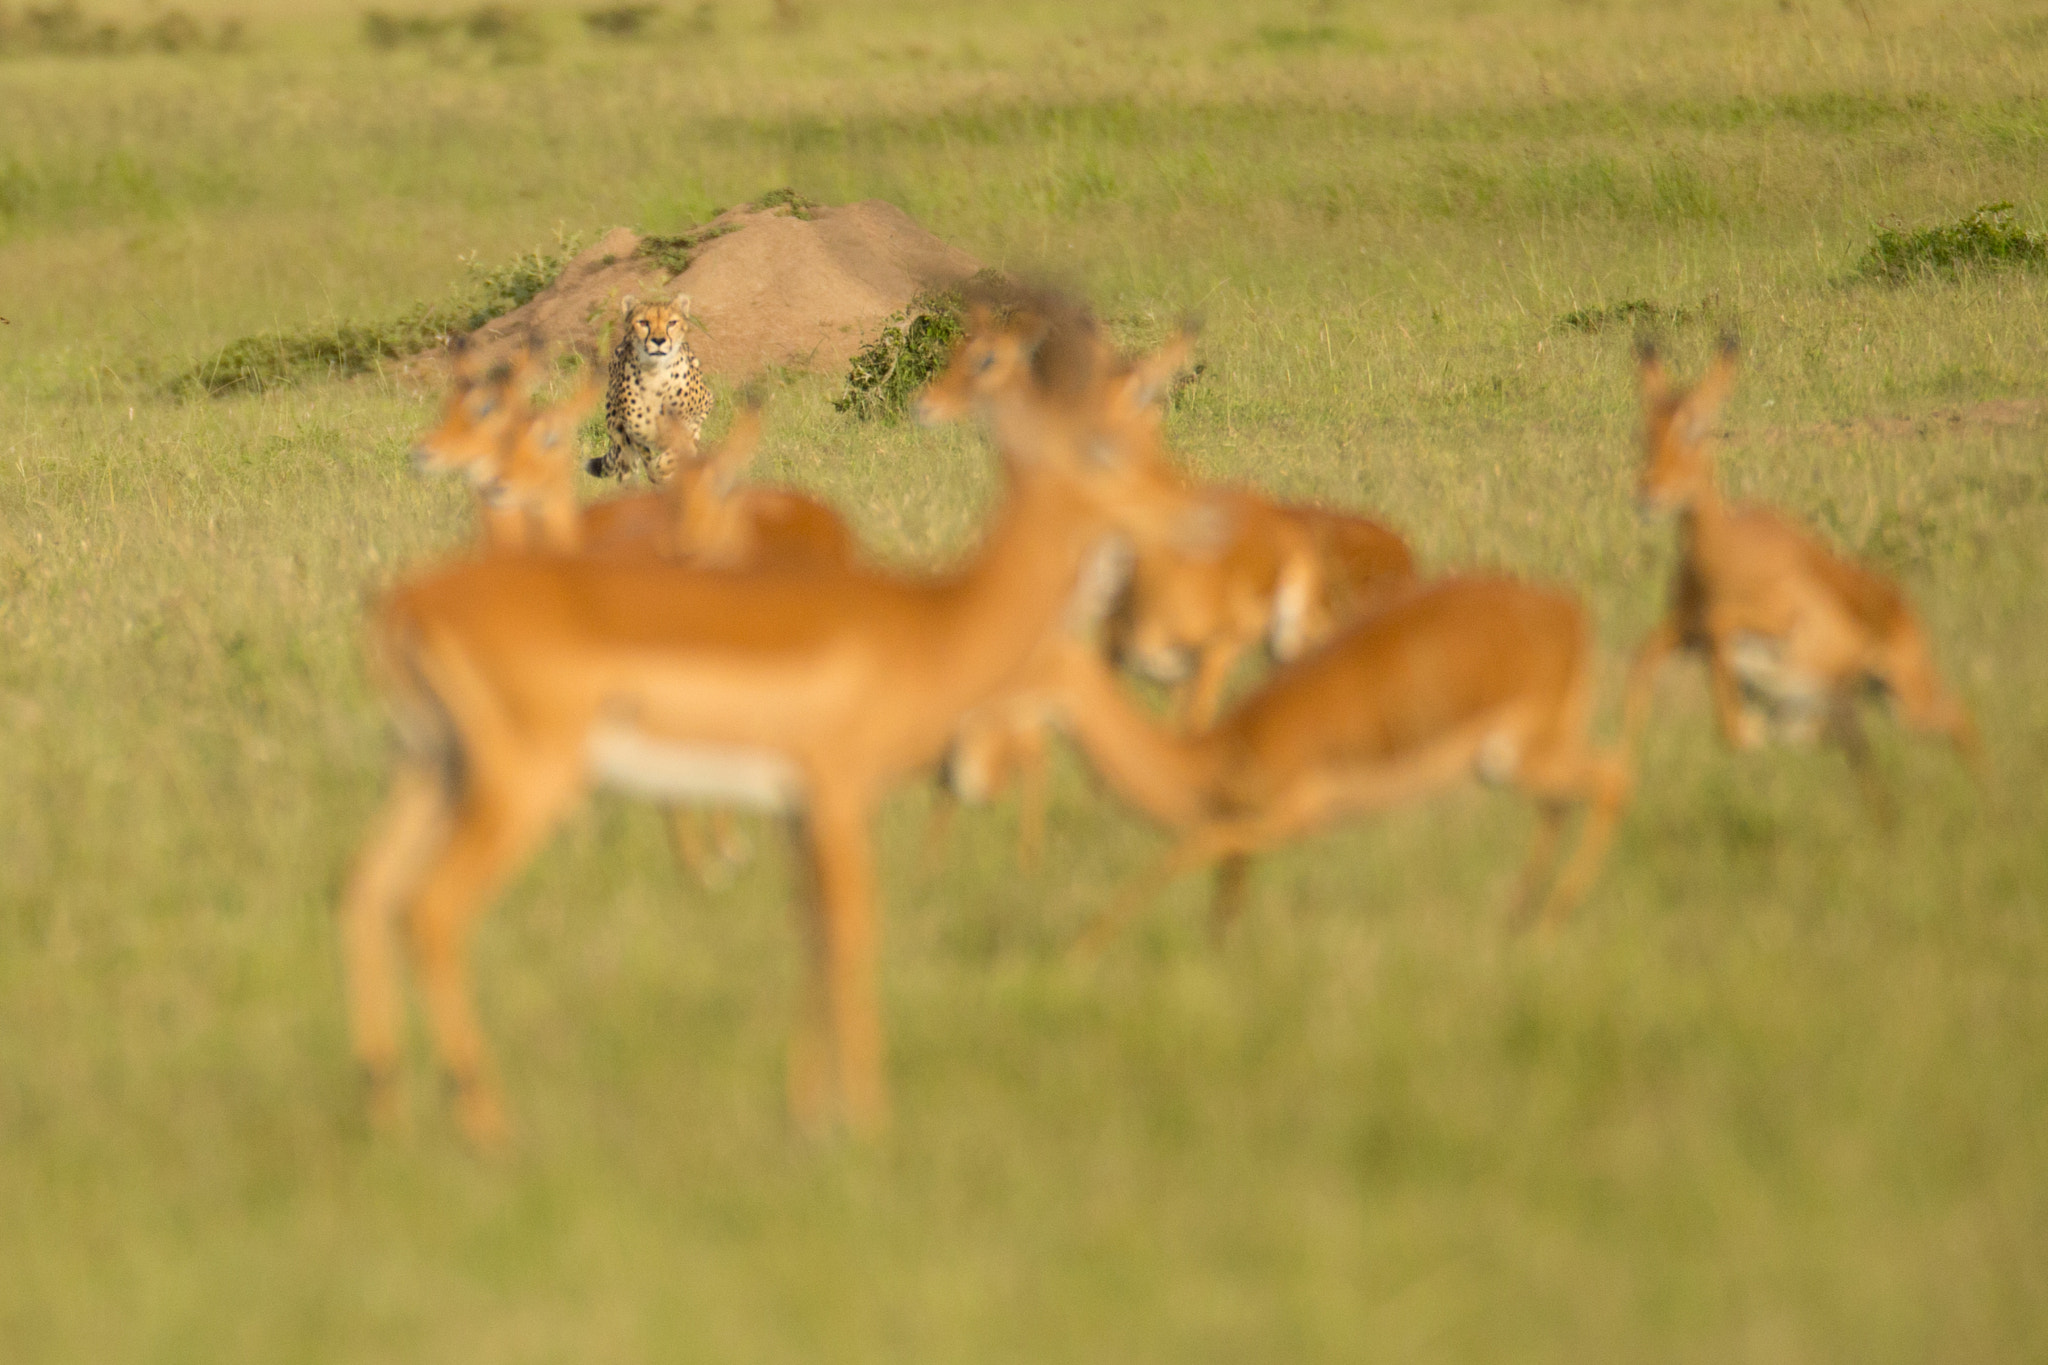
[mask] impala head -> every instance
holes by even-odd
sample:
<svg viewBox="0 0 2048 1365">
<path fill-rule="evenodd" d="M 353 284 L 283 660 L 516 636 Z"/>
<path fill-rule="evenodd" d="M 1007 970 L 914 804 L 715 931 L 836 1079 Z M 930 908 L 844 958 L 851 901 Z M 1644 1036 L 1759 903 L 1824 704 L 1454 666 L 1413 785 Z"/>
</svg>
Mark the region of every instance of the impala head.
<svg viewBox="0 0 2048 1365">
<path fill-rule="evenodd" d="M 559 402 L 535 410 L 522 396 L 517 412 L 510 416 L 495 459 L 480 459 L 470 466 L 470 475 L 494 501 L 516 500 L 518 496 L 555 483 L 574 468 L 577 429 L 602 396 L 603 372 L 595 357 L 585 352 L 581 381 L 576 390 Z"/>
<path fill-rule="evenodd" d="M 927 385 L 916 402 L 916 418 L 921 424 L 932 425 L 964 419 L 980 404 L 1029 382 L 1033 360 L 1051 330 L 1051 320 L 1039 312 L 1019 309 L 1002 316 L 992 302 L 980 298 L 970 302 L 964 319 L 965 337 L 956 348 L 944 371 Z"/>
<path fill-rule="evenodd" d="M 723 501 L 731 495 L 759 447 L 762 402 L 756 396 L 744 395 L 732 425 L 723 439 L 701 452 L 684 419 L 671 414 L 660 422 L 659 439 L 675 459 L 675 473 L 671 476 L 685 500 L 693 503 L 701 498 Z"/>
<path fill-rule="evenodd" d="M 1738 354 L 1738 343 L 1732 334 L 1724 337 L 1717 354 L 1699 383 L 1689 388 L 1674 388 L 1653 343 L 1646 340 L 1638 344 L 1639 385 L 1644 417 L 1643 441 L 1645 457 L 1638 488 L 1640 502 L 1647 511 L 1675 511 L 1689 506 L 1713 485 L 1713 468 L 1709 442 L 1710 429 L 1732 386 Z"/>
<path fill-rule="evenodd" d="M 678 292 L 672 299 L 641 303 L 631 296 L 622 299 L 622 319 L 626 340 L 635 359 L 644 367 L 659 369 L 671 363 L 685 350 L 687 321 L 691 306 L 690 295 Z"/>
<path fill-rule="evenodd" d="M 1140 549 L 1162 545 L 1184 554 L 1210 553 L 1218 536 L 1217 509 L 1187 484 L 1167 458 L 1160 437 L 1164 395 L 1191 355 L 1195 335 L 1185 330 L 1151 353 L 1103 367 L 1097 339 L 1090 333 L 1056 334 L 1045 344 L 1049 352 L 1072 346 L 1077 353 L 1042 355 L 1051 372 L 1091 376 L 1076 389 L 1062 386 L 1049 395 L 1040 389 L 1037 402 L 1007 406 L 998 422 L 1004 448 L 1021 452 L 1027 465 L 1061 472 L 1093 507 Z"/>
<path fill-rule="evenodd" d="M 511 360 L 483 368 L 465 337 L 450 345 L 454 358 L 453 375 L 438 424 L 416 439 L 413 451 L 414 466 L 423 473 L 459 472 L 481 487 L 497 477 L 503 452 L 529 414 L 525 396 L 538 364 L 538 350 L 528 341 Z"/>
</svg>

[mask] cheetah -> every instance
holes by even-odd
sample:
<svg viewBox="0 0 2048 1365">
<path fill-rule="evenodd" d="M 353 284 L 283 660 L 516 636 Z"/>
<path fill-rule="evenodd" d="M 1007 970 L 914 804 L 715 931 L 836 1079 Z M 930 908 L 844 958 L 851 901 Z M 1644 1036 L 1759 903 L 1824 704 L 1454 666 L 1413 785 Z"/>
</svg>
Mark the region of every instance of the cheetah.
<svg viewBox="0 0 2048 1365">
<path fill-rule="evenodd" d="M 690 306 L 689 295 L 680 293 L 672 299 L 639 303 L 630 295 L 622 301 L 622 334 L 611 358 L 606 398 L 607 449 L 604 455 L 589 461 L 586 467 L 592 476 L 624 478 L 638 467 L 654 482 L 664 482 L 673 470 L 675 457 L 658 433 L 663 417 L 677 416 L 695 442 L 712 407 L 712 394 L 685 332 Z"/>
</svg>

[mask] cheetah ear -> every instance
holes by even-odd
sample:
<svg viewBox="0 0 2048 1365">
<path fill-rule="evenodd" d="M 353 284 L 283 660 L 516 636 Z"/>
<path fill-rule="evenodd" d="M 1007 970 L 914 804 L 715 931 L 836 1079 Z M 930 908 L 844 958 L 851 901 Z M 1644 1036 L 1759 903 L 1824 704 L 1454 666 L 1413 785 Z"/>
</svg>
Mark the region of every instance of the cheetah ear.
<svg viewBox="0 0 2048 1365">
<path fill-rule="evenodd" d="M 632 313 L 637 305 L 637 298 L 630 294 L 623 297 L 621 301 L 621 316 L 628 316 Z"/>
<path fill-rule="evenodd" d="M 690 294 L 678 292 L 674 297 L 672 306 L 686 318 L 690 315 L 692 304 Z"/>
</svg>

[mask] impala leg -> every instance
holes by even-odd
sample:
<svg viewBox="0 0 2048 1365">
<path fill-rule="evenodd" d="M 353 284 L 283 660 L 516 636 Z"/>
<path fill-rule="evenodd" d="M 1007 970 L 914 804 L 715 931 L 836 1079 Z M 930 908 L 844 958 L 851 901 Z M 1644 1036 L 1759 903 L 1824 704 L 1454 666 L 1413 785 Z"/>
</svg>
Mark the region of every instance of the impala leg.
<svg viewBox="0 0 2048 1365">
<path fill-rule="evenodd" d="M 1231 852 L 1230 827 L 1213 825 L 1197 828 L 1150 869 L 1136 877 L 1084 931 L 1074 944 L 1074 956 L 1092 959 L 1116 936 L 1143 905 L 1180 875 L 1211 864 Z"/>
<path fill-rule="evenodd" d="M 1545 799 L 1538 802 L 1538 825 L 1518 881 L 1511 912 L 1511 924 L 1518 928 L 1528 924 L 1538 906 L 1540 894 L 1547 883 L 1554 866 L 1564 827 L 1570 812 L 1569 803 Z"/>
<path fill-rule="evenodd" d="M 665 823 L 673 855 L 678 865 L 693 880 L 701 884 L 705 881 L 710 857 L 704 843 L 703 830 L 696 808 L 682 803 L 667 806 Z"/>
<path fill-rule="evenodd" d="M 396 918 L 419 881 L 428 857 L 448 835 L 448 803 L 444 786 L 434 772 L 410 763 L 399 766 L 381 815 L 350 876 L 340 911 L 352 1045 L 367 1082 L 370 1115 L 374 1125 L 389 1128 L 403 1119 L 403 1102 L 398 1080 L 403 1014 L 393 929 Z"/>
<path fill-rule="evenodd" d="M 1910 726 L 1918 730 L 1945 735 L 1982 779 L 1982 752 L 1975 725 L 1965 705 L 1945 688 L 1934 668 L 1923 637 L 1916 631 L 1895 645 L 1885 681 L 1891 691 L 1899 716 Z"/>
<path fill-rule="evenodd" d="M 813 884 L 805 915 L 811 979 L 792 1059 L 791 1100 L 800 1124 L 818 1131 L 826 1126 L 834 1107 L 854 1134 L 872 1134 L 887 1124 L 875 979 L 876 934 L 871 850 L 865 809 L 857 799 L 823 795 L 815 797 L 806 819 Z"/>
<path fill-rule="evenodd" d="M 1195 732 L 1207 730 L 1212 726 L 1219 709 L 1224 688 L 1243 649 L 1242 645 L 1234 640 L 1210 644 L 1201 650 L 1195 669 L 1185 686 L 1176 709 L 1176 720 L 1184 731 Z"/>
<path fill-rule="evenodd" d="M 1675 621 L 1668 618 L 1656 627 L 1637 649 L 1626 683 L 1622 729 L 1624 746 L 1632 753 L 1647 720 L 1658 675 L 1664 662 L 1681 641 L 1681 634 Z"/>
<path fill-rule="evenodd" d="M 730 823 L 730 813 L 721 807 L 706 811 L 697 807 L 679 803 L 668 807 L 666 822 L 673 854 L 679 866 L 700 885 L 715 889 L 729 881 L 728 870 L 743 857 L 744 845 Z"/>
<path fill-rule="evenodd" d="M 1856 779 L 1871 818 L 1885 831 L 1896 826 L 1896 806 L 1889 788 L 1877 766 L 1866 734 L 1852 697 L 1839 691 L 1830 700 L 1826 724 L 1828 737 L 1842 750 Z"/>
<path fill-rule="evenodd" d="M 1576 800 L 1589 804 L 1577 846 L 1545 901 L 1538 922 L 1548 930 L 1558 927 L 1588 891 L 1607 854 L 1621 813 L 1633 789 L 1628 764 L 1622 753 L 1581 753 L 1573 772 L 1552 789 L 1553 799 Z"/>
<path fill-rule="evenodd" d="M 729 807 L 714 807 L 709 814 L 711 840 L 721 864 L 728 870 L 738 867 L 751 857 L 752 847 L 737 825 L 735 812 Z"/>
<path fill-rule="evenodd" d="M 1220 933 L 1236 916 L 1249 857 L 1303 832 L 1325 816 L 1328 802 L 1318 793 L 1296 797 L 1261 815 L 1208 822 L 1193 829 L 1150 870 L 1140 875 L 1090 924 L 1073 946 L 1074 956 L 1085 958 L 1096 956 L 1148 900 L 1180 875 L 1219 863 L 1216 910 Z"/>
<path fill-rule="evenodd" d="M 932 783 L 932 795 L 926 827 L 921 862 L 926 876 L 934 875 L 940 867 L 952 825 L 960 804 L 948 780 L 942 775 Z"/>
<path fill-rule="evenodd" d="M 1729 661 L 1727 642 L 1722 636 L 1711 638 L 1706 650 L 1710 690 L 1718 725 L 1725 742 L 1738 752 L 1760 747 L 1766 735 L 1762 718 L 1744 704 L 1740 684 Z"/>
<path fill-rule="evenodd" d="M 1021 868 L 1032 871 L 1039 865 L 1043 852 L 1049 796 L 1049 768 L 1044 727 L 1036 723 L 1020 725 L 1014 735 L 1015 761 L 1018 779 L 1018 857 Z"/>
<path fill-rule="evenodd" d="M 431 871 L 410 916 L 411 947 L 435 1047 L 453 1091 L 458 1120 L 467 1138 L 478 1147 L 494 1146 L 505 1136 L 505 1117 L 468 984 L 467 952 L 471 933 L 491 894 L 548 831 L 572 789 L 572 783 L 526 775 L 516 789 L 488 789 L 473 783 L 440 858 Z"/>
<path fill-rule="evenodd" d="M 1245 903 L 1250 860 L 1246 854 L 1232 854 L 1222 858 L 1216 865 L 1214 895 L 1212 910 L 1212 935 L 1219 944 L 1242 915 Z"/>
</svg>

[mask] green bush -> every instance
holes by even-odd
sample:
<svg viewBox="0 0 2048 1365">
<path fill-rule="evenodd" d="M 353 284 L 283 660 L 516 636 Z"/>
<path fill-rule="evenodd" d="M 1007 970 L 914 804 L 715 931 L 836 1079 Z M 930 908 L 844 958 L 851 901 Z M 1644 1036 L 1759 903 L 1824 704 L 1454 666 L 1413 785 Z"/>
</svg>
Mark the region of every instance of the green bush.
<svg viewBox="0 0 2048 1365">
<path fill-rule="evenodd" d="M 862 420 L 898 421 L 904 416 L 914 395 L 942 370 L 955 346 L 963 336 L 962 299 L 957 289 L 921 293 L 905 310 L 889 318 L 879 336 L 851 359 L 844 393 L 833 401 L 834 409 Z"/>
<path fill-rule="evenodd" d="M 244 35 L 243 20 L 232 16 L 219 20 L 210 31 L 188 13 L 178 9 L 165 10 L 130 30 L 111 20 L 92 18 L 73 0 L 44 7 L 29 7 L 18 13 L 0 5 L 0 55 L 113 55 L 141 51 L 172 53 L 203 50 L 227 51 L 241 46 Z"/>
<path fill-rule="evenodd" d="M 2048 263 L 2048 235 L 2029 231 L 2014 222 L 2014 207 L 2009 201 L 1982 205 L 1964 218 L 1940 226 L 1910 230 L 1895 226 L 1879 228 L 1855 272 L 1861 277 L 1896 284 L 1928 275 L 1955 276 L 1968 267 L 2041 266 Z"/>
<path fill-rule="evenodd" d="M 661 5 L 651 3 L 622 3 L 583 11 L 581 17 L 586 28 L 595 35 L 615 39 L 631 39 L 644 36 L 649 24 L 660 15 Z"/>
<path fill-rule="evenodd" d="M 764 210 L 785 206 L 793 217 L 807 221 L 813 219 L 818 205 L 792 188 L 784 187 L 767 191 L 756 202 L 756 208 Z"/>
<path fill-rule="evenodd" d="M 449 36 L 458 33 L 501 63 L 537 60 L 546 53 L 547 37 L 529 10 L 514 5 L 487 3 L 458 16 L 424 13 L 402 14 L 381 10 L 363 12 L 363 40 L 374 49 L 387 52 L 415 45 L 440 50 Z"/>
</svg>

